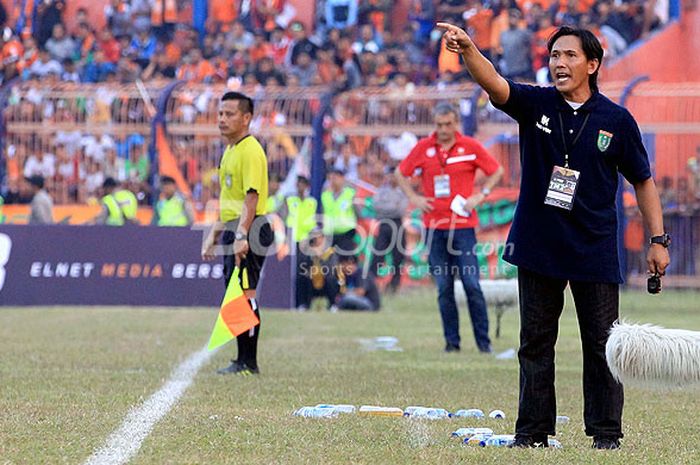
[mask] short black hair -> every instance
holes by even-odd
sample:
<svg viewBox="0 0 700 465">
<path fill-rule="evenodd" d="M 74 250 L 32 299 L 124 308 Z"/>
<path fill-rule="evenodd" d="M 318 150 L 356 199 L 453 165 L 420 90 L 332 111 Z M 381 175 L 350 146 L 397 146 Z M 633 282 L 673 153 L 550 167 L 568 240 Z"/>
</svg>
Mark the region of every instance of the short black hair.
<svg viewBox="0 0 700 465">
<path fill-rule="evenodd" d="M 162 176 L 160 180 L 161 184 L 176 184 L 176 182 L 174 178 L 170 176 Z"/>
<path fill-rule="evenodd" d="M 25 178 L 29 184 L 36 187 L 40 189 L 44 189 L 44 178 L 40 175 L 33 175 Z"/>
<path fill-rule="evenodd" d="M 567 36 L 576 36 L 581 40 L 582 48 L 587 60 L 592 60 L 597 59 L 599 63 L 597 68 L 593 74 L 589 75 L 589 86 L 593 92 L 598 92 L 597 80 L 599 71 L 602 64 L 604 52 L 600 42 L 592 32 L 586 29 L 577 28 L 569 26 L 562 26 L 550 37 L 547 46 L 548 51 L 550 54 L 555 43 L 560 37 Z"/>
<path fill-rule="evenodd" d="M 297 182 L 301 182 L 306 184 L 309 185 L 310 183 L 309 179 L 305 176 L 299 175 L 301 176 L 297 176 Z"/>
<path fill-rule="evenodd" d="M 248 113 L 253 114 L 254 110 L 254 103 L 252 99 L 246 95 L 239 92 L 229 91 L 222 96 L 221 101 L 235 100 L 239 101 L 239 108 L 242 113 Z"/>
<path fill-rule="evenodd" d="M 115 179 L 111 177 L 107 177 L 104 181 L 103 184 L 103 188 L 106 189 L 113 188 L 117 187 L 118 183 Z"/>
</svg>

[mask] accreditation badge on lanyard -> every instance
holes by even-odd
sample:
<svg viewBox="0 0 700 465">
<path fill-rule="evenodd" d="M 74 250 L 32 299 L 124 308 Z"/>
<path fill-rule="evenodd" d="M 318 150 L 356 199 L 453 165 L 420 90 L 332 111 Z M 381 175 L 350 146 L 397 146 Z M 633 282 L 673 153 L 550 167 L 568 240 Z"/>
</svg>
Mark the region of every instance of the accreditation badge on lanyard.
<svg viewBox="0 0 700 465">
<path fill-rule="evenodd" d="M 574 170 L 567 168 L 558 166 L 554 166 L 547 193 L 544 203 L 555 207 L 571 210 L 573 206 L 573 202 L 576 192 L 580 175 L 579 171 Z"/>
<path fill-rule="evenodd" d="M 441 175 L 434 175 L 434 192 L 435 198 L 446 198 L 450 197 L 450 176 L 444 173 L 446 162 L 447 154 L 442 150 L 438 148 L 438 158 L 441 165 Z"/>
<path fill-rule="evenodd" d="M 586 117 L 576 136 L 573 141 L 571 148 L 569 148 L 564 134 L 565 130 L 562 119 L 561 113 L 558 113 L 563 146 L 565 151 L 564 160 L 565 160 L 564 167 L 554 165 L 553 169 L 544 203 L 548 205 L 567 210 L 572 210 L 581 172 L 569 168 L 569 154 L 578 141 L 590 116 L 590 112 Z"/>
</svg>

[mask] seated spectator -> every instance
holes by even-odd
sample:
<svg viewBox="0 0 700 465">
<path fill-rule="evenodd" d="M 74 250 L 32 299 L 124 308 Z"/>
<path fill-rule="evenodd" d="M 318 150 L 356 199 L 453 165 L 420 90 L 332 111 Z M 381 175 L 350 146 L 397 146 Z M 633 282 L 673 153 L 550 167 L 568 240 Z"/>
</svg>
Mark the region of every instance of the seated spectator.
<svg viewBox="0 0 700 465">
<path fill-rule="evenodd" d="M 80 75 L 76 67 L 76 64 L 73 60 L 67 59 L 63 61 L 63 71 L 60 76 L 60 79 L 65 82 L 70 82 L 77 83 L 81 82 Z"/>
<path fill-rule="evenodd" d="M 375 54 L 380 51 L 380 47 L 375 39 L 375 35 L 372 26 L 366 24 L 360 27 L 360 33 L 359 37 L 357 41 L 353 43 L 353 51 L 358 54 L 362 54 L 363 52 L 367 52 Z"/>
<path fill-rule="evenodd" d="M 338 291 L 337 266 L 337 257 L 332 246 L 330 247 L 321 231 L 317 229 L 310 233 L 309 237 L 299 248 L 304 252 L 297 255 L 298 265 L 298 270 L 296 278 L 296 305 L 298 309 L 303 311 L 309 309 L 314 298 L 325 297 L 328 302 L 328 309 L 334 310 L 335 303 Z"/>
<path fill-rule="evenodd" d="M 233 23 L 230 31 L 226 37 L 226 46 L 228 51 L 242 51 L 247 50 L 252 47 L 255 41 L 255 37 L 251 32 L 247 31 L 241 21 L 237 21 Z"/>
<path fill-rule="evenodd" d="M 85 24 L 79 24 L 75 37 L 75 52 L 73 58 L 77 60 L 86 58 L 88 55 L 94 48 L 96 44 L 96 38 L 89 25 Z"/>
<path fill-rule="evenodd" d="M 293 44 L 291 46 L 291 51 L 289 63 L 294 66 L 300 53 L 307 53 L 314 61 L 316 58 L 316 54 L 318 47 L 318 45 L 311 41 L 306 31 L 304 26 L 301 22 L 295 21 L 290 25 L 290 29 L 293 40 Z"/>
<path fill-rule="evenodd" d="M 93 55 L 91 60 L 90 58 L 82 70 L 82 81 L 84 82 L 93 83 L 105 81 L 108 74 L 117 72 L 117 66 L 113 63 L 107 60 L 103 51 L 101 50 L 96 50 Z"/>
<path fill-rule="evenodd" d="M 142 30 L 139 34 L 132 38 L 127 51 L 127 56 L 134 60 L 142 69 L 147 67 L 148 64 L 156 51 L 157 41 L 155 37 L 148 32 L 148 30 Z"/>
<path fill-rule="evenodd" d="M 203 58 L 201 50 L 197 48 L 195 48 L 183 59 L 184 63 L 177 71 L 177 79 L 184 80 L 190 82 L 207 83 L 211 82 L 216 72 L 216 70 L 212 64 L 207 60 Z"/>
<path fill-rule="evenodd" d="M 104 14 L 107 21 L 107 29 L 111 30 L 115 37 L 125 36 L 129 34 L 132 29 L 131 14 L 131 7 L 128 0 L 109 0 L 109 3 L 104 8 Z"/>
<path fill-rule="evenodd" d="M 55 158 L 53 154 L 47 153 L 39 149 L 35 154 L 30 155 L 27 159 L 24 166 L 23 174 L 25 178 L 30 178 L 34 176 L 39 176 L 43 178 L 52 178 L 55 173 Z"/>
<path fill-rule="evenodd" d="M 297 77 L 301 86 L 310 86 L 314 78 L 318 73 L 318 68 L 317 64 L 313 62 L 310 56 L 305 52 L 298 55 L 296 65 L 293 66 L 291 70 L 291 74 Z"/>
<path fill-rule="evenodd" d="M 66 59 L 74 59 L 77 49 L 76 44 L 72 38 L 65 33 L 65 27 L 61 24 L 56 24 L 53 28 L 53 32 L 51 38 L 46 42 L 45 47 L 53 59 L 61 62 Z"/>
<path fill-rule="evenodd" d="M 121 47 L 118 41 L 114 37 L 111 30 L 106 28 L 99 32 L 99 39 L 97 43 L 97 46 L 104 54 L 106 61 L 116 64 L 118 62 L 121 55 Z"/>
<path fill-rule="evenodd" d="M 356 256 L 341 256 L 338 276 L 339 290 L 336 299 L 338 309 L 345 310 L 379 311 L 381 305 L 379 292 L 372 273 L 364 273 L 362 269 L 358 267 Z"/>
<path fill-rule="evenodd" d="M 273 81 L 278 85 L 282 86 L 285 85 L 283 74 L 279 70 L 275 68 L 272 58 L 268 57 L 263 57 L 258 63 L 254 74 L 257 82 L 264 86 L 270 85 Z"/>
</svg>

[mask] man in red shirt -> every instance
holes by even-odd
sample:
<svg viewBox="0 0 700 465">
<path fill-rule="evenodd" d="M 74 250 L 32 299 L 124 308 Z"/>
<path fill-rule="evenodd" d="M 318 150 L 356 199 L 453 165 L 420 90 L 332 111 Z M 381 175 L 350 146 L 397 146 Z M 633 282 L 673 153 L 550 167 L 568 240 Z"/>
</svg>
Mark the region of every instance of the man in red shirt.
<svg viewBox="0 0 700 465">
<path fill-rule="evenodd" d="M 489 193 L 502 177 L 503 169 L 479 142 L 458 132 L 459 115 L 456 109 L 448 104 L 438 104 L 434 112 L 436 131 L 427 138 L 421 139 L 396 170 L 397 181 L 411 202 L 423 211 L 423 218 L 426 229 L 426 243 L 430 246 L 429 262 L 431 272 L 438 288 L 438 300 L 446 343 L 445 352 L 456 352 L 460 351 L 459 316 L 454 294 L 454 279 L 459 276 L 466 294 L 473 329 L 478 349 L 485 354 L 491 352 L 486 303 L 479 284 L 479 266 L 475 251 L 476 239 L 474 229 L 478 224 L 478 217 L 474 209 Z M 408 178 L 419 168 L 423 195 L 417 194 L 411 186 Z M 480 192 L 474 193 L 474 179 L 477 169 L 483 171 L 487 177 Z"/>
</svg>

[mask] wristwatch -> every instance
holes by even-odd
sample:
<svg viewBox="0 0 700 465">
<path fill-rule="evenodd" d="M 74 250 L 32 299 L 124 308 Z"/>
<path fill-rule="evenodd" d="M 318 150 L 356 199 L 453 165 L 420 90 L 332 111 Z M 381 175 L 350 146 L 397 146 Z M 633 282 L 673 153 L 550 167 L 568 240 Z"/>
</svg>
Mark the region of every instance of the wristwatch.
<svg viewBox="0 0 700 465">
<path fill-rule="evenodd" d="M 484 197 L 486 197 L 491 193 L 491 189 L 490 189 L 487 187 L 483 187 L 481 191 L 482 195 L 483 193 Z"/>
<path fill-rule="evenodd" d="M 247 240 L 247 235 L 241 232 L 237 231 L 235 233 L 235 240 L 240 241 Z"/>
<path fill-rule="evenodd" d="M 671 237 L 668 233 L 664 233 L 664 234 L 656 236 L 652 236 L 650 239 L 650 244 L 659 244 L 666 248 L 668 248 L 671 242 Z"/>
</svg>

